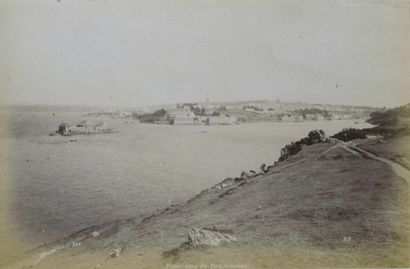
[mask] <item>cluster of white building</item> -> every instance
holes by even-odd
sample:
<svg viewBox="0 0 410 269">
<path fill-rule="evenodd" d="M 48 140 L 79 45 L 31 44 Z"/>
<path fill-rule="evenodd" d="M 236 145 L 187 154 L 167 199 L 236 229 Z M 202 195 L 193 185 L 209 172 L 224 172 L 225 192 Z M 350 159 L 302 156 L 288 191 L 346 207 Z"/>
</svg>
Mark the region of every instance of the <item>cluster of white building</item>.
<svg viewBox="0 0 410 269">
<path fill-rule="evenodd" d="M 203 116 L 197 115 L 196 116 L 194 112 L 186 110 L 178 110 L 170 113 L 168 115 L 171 124 L 178 125 L 226 125 L 237 124 L 237 118 L 226 115 L 222 115 L 217 116 L 207 115 Z"/>
<path fill-rule="evenodd" d="M 312 114 L 306 114 L 304 119 L 303 115 L 291 113 L 289 114 L 284 113 L 280 118 L 282 122 L 294 122 L 313 121 L 334 120 L 343 120 L 352 119 L 353 117 L 352 115 L 343 113 L 342 114 L 338 113 L 330 113 L 328 117 L 324 117 L 323 115 L 318 113 Z"/>
</svg>

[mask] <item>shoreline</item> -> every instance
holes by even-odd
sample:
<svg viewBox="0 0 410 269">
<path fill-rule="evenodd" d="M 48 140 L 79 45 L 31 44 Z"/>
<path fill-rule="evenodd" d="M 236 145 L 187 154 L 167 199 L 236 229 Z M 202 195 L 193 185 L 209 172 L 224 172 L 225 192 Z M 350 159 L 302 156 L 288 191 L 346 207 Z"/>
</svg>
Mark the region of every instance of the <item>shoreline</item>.
<svg viewBox="0 0 410 269">
<path fill-rule="evenodd" d="M 353 173 L 359 175 L 366 174 L 354 170 L 361 169 L 367 170 L 367 166 L 357 164 L 369 160 L 378 161 L 368 154 L 374 154 L 368 144 L 378 143 L 369 138 L 360 141 L 359 146 L 367 144 L 366 152 L 354 144 L 349 144 L 325 137 L 318 131 L 309 133 L 309 136 L 285 146 L 278 161 L 270 165 L 262 165 L 260 171 L 243 172 L 239 177 L 227 178 L 188 200 L 132 218 L 115 220 L 88 227 L 50 243 L 38 246 L 28 252 L 31 266 L 48 268 L 47 264 L 55 259 L 59 259 L 67 255 L 76 256 L 80 253 L 87 253 L 92 256 L 98 254 L 108 258 L 107 265 L 118 259 L 127 262 L 135 259 L 151 257 L 151 262 L 155 260 L 154 256 L 161 257 L 160 262 L 168 262 L 174 260 L 185 259 L 198 254 L 197 250 L 184 247 L 184 238 L 189 230 L 196 226 L 212 233 L 227 232 L 226 236 L 234 236 L 239 239 L 237 243 L 219 246 L 214 250 L 218 252 L 233 248 L 237 250 L 256 243 L 255 238 L 259 238 L 261 231 L 243 229 L 239 223 L 228 223 L 226 218 L 216 212 L 227 206 L 236 208 L 235 203 L 241 203 L 239 197 L 253 204 L 254 209 L 249 212 L 256 212 L 255 217 L 250 218 L 239 211 L 232 208 L 232 212 L 223 210 L 234 219 L 241 215 L 250 222 L 244 226 L 262 221 L 260 230 L 267 231 L 278 229 L 270 226 L 277 222 L 280 226 L 283 221 L 288 222 L 293 219 L 304 222 L 309 221 L 311 217 L 299 219 L 299 212 L 295 216 L 288 212 L 283 218 L 268 220 L 271 216 L 262 217 L 264 210 L 278 210 L 277 206 L 268 205 L 267 209 L 257 201 L 249 200 L 256 192 L 265 200 L 275 199 L 268 194 L 263 194 L 265 189 L 272 184 L 279 184 L 280 188 L 286 186 L 283 180 L 291 185 L 294 180 L 292 174 L 299 171 L 305 177 L 311 173 L 317 176 L 316 180 L 322 181 L 327 184 L 325 174 L 331 172 L 326 170 L 338 170 L 340 165 L 348 167 L 341 169 L 342 173 Z M 348 250 L 333 239 L 323 245 L 315 238 L 316 243 L 308 243 L 297 236 L 293 239 L 280 235 L 279 245 L 273 247 L 278 251 L 283 248 L 295 249 L 298 245 L 310 251 L 324 251 L 324 246 L 329 244 L 339 251 Z M 386 173 L 383 167 L 389 163 L 376 162 L 371 161 L 368 165 L 385 172 L 385 176 L 376 173 L 371 180 L 385 181 L 384 177 L 391 177 L 396 178 L 394 174 Z M 353 212 L 342 210 L 339 205 L 335 209 L 337 214 L 347 214 L 348 219 L 357 218 L 356 208 Z M 256 245 L 261 248 L 269 246 L 269 240 L 261 239 Z M 257 188 L 257 191 L 235 197 L 236 193 L 247 192 L 247 188 Z M 330 222 L 334 219 L 338 221 L 340 217 L 330 215 L 322 221 Z M 203 225 L 191 223 L 197 214 Z M 375 240 L 367 239 L 368 243 L 364 242 L 360 243 L 354 248 L 360 248 Z M 321 218 L 313 208 L 311 213 L 301 213 Z M 135 248 L 145 250 L 136 256 L 132 254 Z M 316 228 L 307 222 L 305 225 L 314 232 Z M 166 233 L 158 238 L 153 231 L 161 233 Z M 273 183 L 273 179 L 279 177 L 279 183 Z M 379 248 L 380 252 L 386 243 L 381 243 Z M 297 146 L 297 151 L 292 152 L 293 146 Z M 397 191 L 393 184 L 390 191 Z M 203 219 L 200 215 L 207 215 L 208 219 Z M 283 195 L 273 189 L 277 196 Z M 327 162 L 326 168 L 320 163 Z M 148 249 L 153 249 L 152 253 L 147 253 Z M 323 174 L 317 174 L 321 168 Z M 276 203 L 283 204 L 279 199 Z M 262 228 L 266 225 L 271 228 Z M 213 248 L 207 251 L 214 252 Z M 357 184 L 354 180 L 351 184 Z M 312 188 L 306 185 L 306 189 Z M 316 237 L 322 237 L 317 233 Z M 392 140 L 396 139 L 393 135 Z M 258 185 L 267 185 L 263 187 Z M 380 195 L 376 193 L 371 195 Z M 33 265 L 33 256 L 35 261 Z"/>
<path fill-rule="evenodd" d="M 300 167 L 307 166 L 303 163 L 311 163 L 319 162 L 320 158 L 340 148 L 344 153 L 337 154 L 349 154 L 346 156 L 357 156 L 344 149 L 343 142 L 328 141 L 304 147 L 302 151 L 270 167 L 270 171 L 262 171 L 253 175 L 245 175 L 235 184 L 221 187 L 221 182 L 210 188 L 203 191 L 199 194 L 185 202 L 171 206 L 144 216 L 123 220 L 119 220 L 86 228 L 57 241 L 53 243 L 40 246 L 32 251 L 36 252 L 40 251 L 44 255 L 41 259 L 48 260 L 47 255 L 53 256 L 66 250 L 70 253 L 75 252 L 85 247 L 85 252 L 96 253 L 102 251 L 106 253 L 112 251 L 112 247 L 106 248 L 117 240 L 118 234 L 125 233 L 119 238 L 123 238 L 114 245 L 122 245 L 118 251 L 119 260 L 131 258 L 130 254 L 135 247 L 134 243 L 131 242 L 135 236 L 126 235 L 133 229 L 142 230 L 146 229 L 151 230 L 150 225 L 146 226 L 149 222 L 158 223 L 159 219 L 168 219 L 171 215 L 179 213 L 192 204 L 198 203 L 203 204 L 202 200 L 208 200 L 207 196 L 215 196 L 217 193 L 217 200 L 221 199 L 228 193 L 232 190 L 236 190 L 249 185 L 254 185 L 263 178 L 265 179 L 278 174 L 289 173 L 289 168 L 296 166 Z M 145 240 L 144 237 L 137 240 L 141 245 L 141 239 L 146 241 L 141 248 L 146 249 L 153 248 L 156 244 L 152 242 L 147 244 L 149 236 Z M 240 243 L 238 247 L 237 243 L 234 247 L 240 249 L 247 244 Z M 190 250 L 176 256 L 184 255 L 192 254 Z M 161 245 L 160 241 L 155 237 L 151 239 Z M 317 247 L 312 246 L 310 251 L 316 251 Z M 149 255 L 149 253 L 138 255 L 143 257 Z M 223 250 L 230 246 L 216 248 Z M 201 213 L 201 210 L 194 210 L 193 212 Z M 162 251 L 156 250 L 158 256 Z M 167 261 L 168 258 L 162 258 L 162 261 Z M 177 240 L 183 242 L 183 238 Z M 120 244 L 121 240 L 126 241 Z M 181 238 L 178 234 L 176 238 Z M 109 237 L 113 237 L 113 242 Z M 102 240 L 102 244 L 97 242 Z M 110 241 L 109 245 L 106 241 Z M 51 253 L 46 255 L 43 253 Z M 110 260 L 107 264 L 111 264 Z"/>
</svg>

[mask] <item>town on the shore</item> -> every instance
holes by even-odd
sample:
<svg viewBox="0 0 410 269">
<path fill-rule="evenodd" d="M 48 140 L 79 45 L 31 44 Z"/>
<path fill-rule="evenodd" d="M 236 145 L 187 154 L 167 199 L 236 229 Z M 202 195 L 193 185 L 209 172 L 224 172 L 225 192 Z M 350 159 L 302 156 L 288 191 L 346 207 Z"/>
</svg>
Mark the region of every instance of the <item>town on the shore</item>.
<svg viewBox="0 0 410 269">
<path fill-rule="evenodd" d="M 283 102 L 277 100 L 275 101 L 260 101 L 244 102 L 212 103 L 208 102 L 200 103 L 186 103 L 146 107 L 137 109 L 100 111 L 88 113 L 86 116 L 103 116 L 107 117 L 125 119 L 129 122 L 135 122 L 161 124 L 186 125 L 228 125 L 249 122 L 259 122 L 263 121 L 280 122 L 297 122 L 310 121 L 333 120 L 360 119 L 368 118 L 371 113 L 381 109 L 371 107 L 322 104 L 312 104 Z"/>
<path fill-rule="evenodd" d="M 99 110 L 85 114 L 82 118 L 102 118 L 123 119 L 125 123 L 143 123 L 177 125 L 231 125 L 252 122 L 294 122 L 336 120 L 360 120 L 367 119 L 372 112 L 384 110 L 375 107 L 300 103 L 281 102 L 279 99 L 275 101 L 254 101 L 242 102 L 210 103 L 209 101 L 202 103 L 183 103 L 128 109 L 119 109 Z M 116 131 L 108 127 L 105 121 L 96 122 L 86 119 L 72 125 L 65 122 L 61 123 L 56 132 L 49 135 L 61 134 L 65 136 L 79 134 L 111 133 Z"/>
</svg>

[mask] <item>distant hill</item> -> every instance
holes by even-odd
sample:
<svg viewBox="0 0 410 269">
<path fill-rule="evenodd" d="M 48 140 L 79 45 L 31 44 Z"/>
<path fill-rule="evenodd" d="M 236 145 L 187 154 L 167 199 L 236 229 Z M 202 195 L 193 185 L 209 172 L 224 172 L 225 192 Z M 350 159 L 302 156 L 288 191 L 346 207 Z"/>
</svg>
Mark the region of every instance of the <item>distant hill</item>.
<svg viewBox="0 0 410 269">
<path fill-rule="evenodd" d="M 380 108 L 365 106 L 332 105 L 330 104 L 317 104 L 297 102 L 287 102 L 276 100 L 277 101 L 267 100 L 249 100 L 247 101 L 237 101 L 215 102 L 211 102 L 207 103 L 203 102 L 195 102 L 193 103 L 202 106 L 213 106 L 218 107 L 222 105 L 226 106 L 229 109 L 242 108 L 243 106 L 252 105 L 256 107 L 267 108 L 273 108 L 277 111 L 291 111 L 301 109 L 318 109 L 330 111 L 349 111 L 362 110 L 369 113 L 381 110 Z M 111 111 L 130 111 L 144 108 L 152 112 L 159 109 L 171 109 L 176 107 L 178 103 L 170 104 L 163 104 L 143 106 L 127 107 L 97 106 L 99 105 L 91 106 L 69 105 L 12 105 L 0 106 L 0 110 L 10 110 L 18 112 L 79 112 L 102 111 L 110 110 Z"/>
<path fill-rule="evenodd" d="M 370 115 L 370 119 L 368 121 L 369 123 L 381 126 L 403 125 L 409 125 L 410 113 L 410 104 L 407 104 L 402 106 L 384 111 L 378 111 L 374 112 Z"/>
<path fill-rule="evenodd" d="M 83 106 L 71 106 L 51 105 L 11 105 L 7 106 L 2 106 L 0 109 L 3 110 L 23 113 L 26 112 L 52 112 L 50 113 L 57 112 L 87 112 L 97 110 L 101 110 L 101 107 Z"/>
<path fill-rule="evenodd" d="M 366 121 L 377 126 L 363 129 L 357 129 L 351 128 L 342 130 L 332 137 L 345 141 L 349 141 L 357 139 L 363 139 L 370 135 L 378 135 L 382 136 L 386 139 L 397 137 L 408 137 L 410 134 L 410 103 L 399 107 L 382 111 L 376 111 L 370 114 L 370 118 Z"/>
</svg>

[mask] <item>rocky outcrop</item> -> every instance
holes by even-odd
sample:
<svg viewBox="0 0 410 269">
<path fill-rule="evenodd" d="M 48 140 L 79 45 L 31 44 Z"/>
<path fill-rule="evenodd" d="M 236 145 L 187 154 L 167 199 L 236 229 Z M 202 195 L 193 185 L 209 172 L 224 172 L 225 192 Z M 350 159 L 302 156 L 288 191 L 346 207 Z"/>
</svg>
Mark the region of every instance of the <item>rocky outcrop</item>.
<svg viewBox="0 0 410 269">
<path fill-rule="evenodd" d="M 234 179 L 232 178 L 226 178 L 226 179 L 212 187 L 211 189 L 222 189 L 233 185 L 234 183 Z"/>
<path fill-rule="evenodd" d="M 188 240 L 176 248 L 163 252 L 163 256 L 166 257 L 178 256 L 182 252 L 187 250 L 194 249 L 200 247 L 215 247 L 223 244 L 227 244 L 237 242 L 237 238 L 234 236 L 227 233 L 218 232 L 205 229 L 192 228 L 188 235 Z"/>
<path fill-rule="evenodd" d="M 110 253 L 110 257 L 113 258 L 118 258 L 120 255 L 122 251 L 122 248 L 114 248 L 112 252 Z"/>
<path fill-rule="evenodd" d="M 231 178 L 226 178 L 221 182 L 206 190 L 199 195 L 192 199 L 195 199 L 210 191 L 223 189 L 229 187 L 239 186 L 245 184 L 249 180 L 265 174 L 271 172 L 275 168 L 278 163 L 287 159 L 291 156 L 295 155 L 302 150 L 302 145 L 311 145 L 319 143 L 337 143 L 332 139 L 327 137 L 326 133 L 322 130 L 314 130 L 309 132 L 307 137 L 303 138 L 296 142 L 292 142 L 281 149 L 281 155 L 278 161 L 276 161 L 271 165 L 261 164 L 259 173 L 253 170 L 246 171 L 242 171 L 239 177 Z"/>
<path fill-rule="evenodd" d="M 268 171 L 267 167 L 268 168 L 266 164 L 264 162 L 260 167 L 260 173 L 263 174 L 267 172 Z"/>
<path fill-rule="evenodd" d="M 219 190 L 224 188 L 243 184 L 248 180 L 267 173 L 273 169 L 277 163 L 283 161 L 287 159 L 291 156 L 295 155 L 301 150 L 303 145 L 312 145 L 318 143 L 331 143 L 332 141 L 327 137 L 326 133 L 322 130 L 314 130 L 309 132 L 307 137 L 303 138 L 296 142 L 292 142 L 281 149 L 281 155 L 278 161 L 273 164 L 268 166 L 264 162 L 260 167 L 259 173 L 253 170 L 246 171 L 242 171 L 239 177 L 231 178 L 226 178 L 221 182 L 209 189 L 211 190 Z"/>
<path fill-rule="evenodd" d="M 188 238 L 188 242 L 191 246 L 195 248 L 199 246 L 217 246 L 224 243 L 228 243 L 237 242 L 237 238 L 236 237 L 226 233 L 224 233 L 202 229 L 192 228 L 192 229 L 189 233 Z"/>
</svg>

